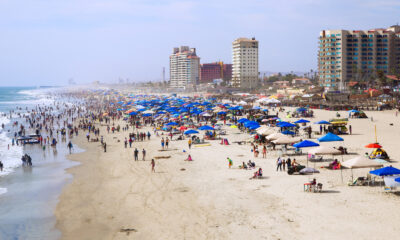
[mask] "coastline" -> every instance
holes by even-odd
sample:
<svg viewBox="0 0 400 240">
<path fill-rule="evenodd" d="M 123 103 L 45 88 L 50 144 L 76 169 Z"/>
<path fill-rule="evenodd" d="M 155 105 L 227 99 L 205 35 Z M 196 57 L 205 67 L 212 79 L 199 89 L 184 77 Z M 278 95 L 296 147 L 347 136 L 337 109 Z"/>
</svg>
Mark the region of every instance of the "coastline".
<svg viewBox="0 0 400 240">
<path fill-rule="evenodd" d="M 147 148 L 147 160 L 135 162 L 133 158 L 133 148 L 124 149 L 123 140 L 127 132 L 104 135 L 108 153 L 104 153 L 100 143 L 88 143 L 82 133 L 73 141 L 86 152 L 70 155 L 69 159 L 82 163 L 66 171 L 74 176 L 72 182 L 65 186 L 56 209 L 57 227 L 62 233 L 61 239 L 128 239 L 132 238 L 145 239 L 276 239 L 303 239 L 317 236 L 321 239 L 351 238 L 358 239 L 371 239 L 370 236 L 383 236 L 390 238 L 397 236 L 397 226 L 392 225 L 400 219 L 390 213 L 398 206 L 399 200 L 392 195 L 383 194 L 381 189 L 376 187 L 348 187 L 347 182 L 351 175 L 350 171 L 337 171 L 323 170 L 315 176 L 324 183 L 325 194 L 304 194 L 301 183 L 310 181 L 310 176 L 289 176 L 284 172 L 276 172 L 275 160 L 277 156 L 275 152 L 269 154 L 267 159 L 253 158 L 250 152 L 250 145 L 237 145 L 223 146 L 217 141 L 211 141 L 211 147 L 194 147 L 189 151 L 193 158 L 193 162 L 184 161 L 188 154 L 182 151 L 187 150 L 187 141 L 171 141 L 171 150 L 159 152 L 160 138 L 153 136 L 150 142 L 135 142 L 132 147 Z M 365 149 L 360 148 L 360 143 L 372 141 L 373 135 L 372 126 L 378 124 L 380 131 L 379 138 L 394 160 L 398 157 L 399 152 L 394 141 L 398 133 L 390 135 L 394 129 L 388 124 L 394 119 L 394 112 L 367 112 L 375 121 L 351 119 L 354 135 L 344 135 L 346 147 L 352 152 L 363 153 Z M 263 167 L 266 178 L 262 180 L 248 180 L 253 171 L 238 170 L 236 166 L 250 158 Z M 247 134 L 237 134 L 238 129 L 228 129 L 228 136 L 231 142 L 248 138 Z M 156 160 L 156 173 L 150 173 L 150 159 L 156 156 L 171 156 L 171 158 Z M 317 119 L 327 119 L 336 113 L 316 109 Z M 227 169 L 226 156 L 234 158 L 234 169 Z M 353 172 L 359 175 L 366 173 L 369 169 L 358 169 Z M 357 229 L 351 227 L 354 222 L 360 223 Z M 341 173 L 345 181 L 340 182 Z M 384 200 L 386 204 L 375 204 Z M 391 216 L 390 222 L 385 216 Z M 369 225 L 374 222 L 374 229 Z M 106 132 L 103 126 L 100 131 Z M 376 215 L 376 210 L 382 214 Z"/>
</svg>

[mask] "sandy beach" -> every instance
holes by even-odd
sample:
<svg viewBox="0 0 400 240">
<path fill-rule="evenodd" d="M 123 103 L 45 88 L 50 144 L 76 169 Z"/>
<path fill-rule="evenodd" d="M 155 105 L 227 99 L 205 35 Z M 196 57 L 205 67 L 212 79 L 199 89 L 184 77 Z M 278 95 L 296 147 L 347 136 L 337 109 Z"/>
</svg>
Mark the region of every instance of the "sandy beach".
<svg viewBox="0 0 400 240">
<path fill-rule="evenodd" d="M 250 135 L 225 126 L 231 146 L 220 145 L 220 140 L 210 140 L 210 146 L 194 147 L 188 150 L 187 140 L 171 141 L 169 150 L 160 152 L 160 137 L 152 136 L 150 141 L 134 142 L 132 148 L 124 148 L 123 140 L 130 131 L 105 134 L 105 141 L 109 144 L 105 153 L 100 143 L 87 142 L 83 133 L 73 142 L 87 151 L 70 155 L 70 159 L 82 163 L 68 170 L 74 177 L 72 183 L 64 189 L 56 210 L 57 226 L 62 232 L 62 239 L 378 239 L 387 238 L 396 239 L 400 228 L 397 223 L 400 219 L 398 215 L 393 213 L 399 205 L 400 201 L 397 195 L 384 192 L 382 187 L 354 186 L 346 186 L 351 177 L 351 170 L 336 171 L 318 168 L 329 164 L 326 162 L 310 163 L 321 172 L 314 175 L 296 175 L 290 176 L 285 172 L 276 171 L 277 152 L 268 152 L 267 159 L 253 157 L 250 145 L 237 145 L 233 141 L 249 139 Z M 343 144 L 351 154 L 342 157 L 346 160 L 371 151 L 363 146 L 375 141 L 374 126 L 377 126 L 378 140 L 391 157 L 393 166 L 399 166 L 397 160 L 400 153 L 396 139 L 400 136 L 399 121 L 394 111 L 374 112 L 365 112 L 372 119 L 350 119 L 349 123 L 353 129 L 353 134 L 341 136 L 345 139 Z M 265 178 L 261 179 L 249 180 L 254 171 L 238 169 L 238 165 L 250 159 L 263 169 Z M 305 193 L 302 184 L 315 177 L 324 187 L 323 193 Z M 311 121 L 326 120 L 334 117 L 337 112 L 321 110 L 315 110 L 316 117 Z M 135 147 L 147 150 L 146 161 L 134 161 L 133 152 Z M 169 157 L 156 160 L 156 173 L 151 173 L 150 158 Z M 365 176 L 370 169 L 353 169 L 354 176 Z M 298 162 L 306 164 L 306 155 L 296 158 Z M 232 158 L 234 167 L 229 169 L 226 157 Z M 189 152 L 193 158 L 192 162 L 185 161 Z M 327 146 L 340 146 L 337 142 L 323 144 Z M 103 125 L 100 131 L 107 132 Z M 345 117 L 347 112 L 340 112 Z M 151 128 L 142 129 L 147 132 Z"/>
</svg>

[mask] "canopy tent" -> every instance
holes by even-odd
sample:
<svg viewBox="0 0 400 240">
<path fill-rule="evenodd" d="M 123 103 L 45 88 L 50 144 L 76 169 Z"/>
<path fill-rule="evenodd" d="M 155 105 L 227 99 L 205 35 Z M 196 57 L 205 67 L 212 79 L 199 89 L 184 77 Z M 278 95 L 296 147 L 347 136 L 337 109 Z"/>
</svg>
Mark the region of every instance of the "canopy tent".
<svg viewBox="0 0 400 240">
<path fill-rule="evenodd" d="M 369 172 L 372 174 L 380 176 L 395 175 L 400 174 L 400 169 L 395 168 L 391 166 L 387 166 L 389 167 L 386 167 L 378 169 L 371 171 Z"/>
<path fill-rule="evenodd" d="M 316 155 L 334 155 L 341 154 L 341 151 L 338 150 L 330 147 L 324 146 L 320 146 L 316 148 L 314 148 L 308 151 L 309 154 Z"/>
<path fill-rule="evenodd" d="M 299 124 L 302 123 L 306 123 L 311 122 L 309 120 L 301 119 L 298 120 L 293 123 Z"/>
<path fill-rule="evenodd" d="M 359 156 L 352 159 L 346 161 L 342 163 L 342 166 L 344 166 L 348 168 L 369 168 L 382 167 L 383 165 L 374 161 L 364 157 L 365 156 Z"/>
<path fill-rule="evenodd" d="M 293 147 L 299 148 L 312 147 L 316 146 L 320 146 L 319 144 L 308 140 L 305 140 L 301 142 L 293 145 Z"/>
<path fill-rule="evenodd" d="M 324 136 L 317 139 L 320 142 L 326 142 L 339 141 L 343 141 L 343 138 L 340 137 L 334 134 L 329 132 L 330 133 L 328 133 Z"/>
</svg>

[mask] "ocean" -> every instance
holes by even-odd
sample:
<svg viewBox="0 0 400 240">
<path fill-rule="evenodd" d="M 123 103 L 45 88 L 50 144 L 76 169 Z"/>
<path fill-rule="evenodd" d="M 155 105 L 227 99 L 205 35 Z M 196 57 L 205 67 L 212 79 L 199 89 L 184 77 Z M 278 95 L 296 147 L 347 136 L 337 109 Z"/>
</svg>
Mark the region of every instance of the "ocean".
<svg viewBox="0 0 400 240">
<path fill-rule="evenodd" d="M 12 145 L 12 137 L 17 130 L 13 125 L 13 121 L 23 121 L 18 118 L 18 112 L 22 114 L 38 105 L 49 105 L 55 102 L 45 94 L 54 89 L 45 88 L 21 87 L 0 87 L 0 160 L 4 163 L 4 168 L 0 175 L 0 239 L 57 239 L 62 235 L 55 227 L 56 222 L 54 211 L 63 187 L 72 177 L 64 170 L 77 164 L 65 158 L 68 153 L 66 143 L 60 142 L 57 147 L 57 151 L 53 151 L 49 147 L 44 150 L 38 145 L 28 145 L 22 146 Z M 21 156 L 26 153 L 32 157 L 33 167 L 22 167 Z M 12 115 L 10 120 L 10 111 L 14 111 Z M 81 151 L 75 147 L 74 147 L 75 151 Z"/>
</svg>

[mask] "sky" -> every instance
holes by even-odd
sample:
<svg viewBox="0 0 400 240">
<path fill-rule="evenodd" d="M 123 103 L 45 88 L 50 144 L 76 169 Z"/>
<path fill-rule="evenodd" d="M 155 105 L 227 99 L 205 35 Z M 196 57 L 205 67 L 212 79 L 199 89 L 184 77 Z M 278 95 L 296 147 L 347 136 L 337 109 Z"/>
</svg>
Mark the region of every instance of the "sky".
<svg viewBox="0 0 400 240">
<path fill-rule="evenodd" d="M 287 72 L 292 71 L 309 71 L 317 68 L 317 57 L 319 32 L 324 29 L 345 29 L 354 30 L 387 27 L 400 22 L 400 0 L 228 0 L 84 0 L 0 0 L 0 86 L 66 85 L 69 79 L 81 84 L 95 81 L 114 82 L 121 78 L 137 82 L 162 80 L 162 68 L 165 67 L 167 78 L 169 70 L 169 56 L 174 48 L 182 45 L 195 47 L 202 63 L 221 61 L 231 64 L 233 40 L 240 37 L 255 37 L 259 42 L 259 71 Z"/>
</svg>

